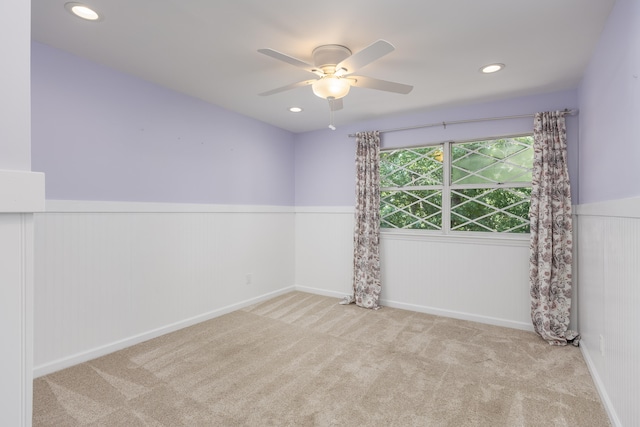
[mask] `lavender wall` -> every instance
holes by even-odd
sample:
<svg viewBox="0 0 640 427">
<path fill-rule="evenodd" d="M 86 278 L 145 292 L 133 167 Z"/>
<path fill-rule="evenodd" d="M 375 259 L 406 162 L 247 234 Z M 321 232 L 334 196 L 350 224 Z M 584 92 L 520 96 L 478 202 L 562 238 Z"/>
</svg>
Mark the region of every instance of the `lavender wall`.
<svg viewBox="0 0 640 427">
<path fill-rule="evenodd" d="M 348 134 L 365 130 L 401 128 L 426 124 L 481 118 L 531 114 L 541 111 L 578 108 L 577 92 L 573 90 L 548 94 L 516 98 L 508 100 L 425 112 L 378 120 L 363 122 L 356 125 L 340 127 L 336 131 L 324 130 L 296 135 L 295 160 L 295 201 L 297 206 L 354 206 L 354 170 L 355 138 L 349 138 Z M 382 135 L 382 148 L 400 147 L 452 140 L 456 141 L 533 132 L 533 118 L 525 118 L 453 125 L 386 133 Z M 578 116 L 567 116 L 568 155 L 570 176 L 573 184 L 572 191 L 573 203 L 578 204 Z"/>
<path fill-rule="evenodd" d="M 587 203 L 640 196 L 640 169 L 637 164 L 640 159 L 640 0 L 617 0 L 579 88 L 579 99 L 581 112 L 580 127 L 581 142 L 580 157 L 580 203 Z"/>
<path fill-rule="evenodd" d="M 294 135 L 286 131 L 105 67 L 39 43 L 32 43 L 32 170 L 46 172 L 46 197 L 50 199 L 266 205 L 294 205 Z"/>
<path fill-rule="evenodd" d="M 578 107 L 576 90 L 411 114 L 368 121 L 354 125 L 294 135 L 288 132 L 83 59 L 39 43 L 32 44 L 32 170 L 46 172 L 47 199 L 134 201 L 154 202 L 320 206 L 353 206 L 354 158 L 355 140 L 347 135 L 361 130 L 386 129 L 460 120 L 534 113 L 540 111 Z M 450 140 L 461 140 L 531 132 L 533 120 L 529 118 L 429 128 L 383 134 L 383 148 L 413 145 Z M 574 203 L 578 203 L 578 118 L 568 117 L 568 128 L 570 172 L 573 184 Z"/>
</svg>

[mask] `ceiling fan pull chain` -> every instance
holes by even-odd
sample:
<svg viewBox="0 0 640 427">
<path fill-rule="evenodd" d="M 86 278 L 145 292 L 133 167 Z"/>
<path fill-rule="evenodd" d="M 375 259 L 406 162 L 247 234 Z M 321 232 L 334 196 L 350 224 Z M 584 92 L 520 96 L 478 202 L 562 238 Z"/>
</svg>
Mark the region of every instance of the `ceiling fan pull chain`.
<svg viewBox="0 0 640 427">
<path fill-rule="evenodd" d="M 332 130 L 336 130 L 336 128 L 333 123 L 334 113 L 333 104 L 334 100 L 330 98 L 329 102 L 330 106 L 329 111 L 329 125 L 328 127 Z"/>
</svg>

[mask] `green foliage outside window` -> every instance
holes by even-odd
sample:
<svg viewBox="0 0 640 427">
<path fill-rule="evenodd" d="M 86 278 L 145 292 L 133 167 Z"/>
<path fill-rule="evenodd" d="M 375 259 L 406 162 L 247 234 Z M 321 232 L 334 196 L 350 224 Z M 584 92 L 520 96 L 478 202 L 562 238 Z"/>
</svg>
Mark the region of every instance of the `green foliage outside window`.
<svg viewBox="0 0 640 427">
<path fill-rule="evenodd" d="M 381 197 L 381 227 L 388 228 L 430 230 L 443 230 L 443 221 L 451 231 L 471 231 L 525 233 L 529 232 L 528 216 L 533 155 L 533 138 L 529 136 L 462 143 L 448 143 L 432 146 L 382 151 L 380 155 Z M 443 198 L 448 201 L 449 209 L 443 209 Z M 445 182 L 445 175 L 449 175 L 449 183 Z"/>
<path fill-rule="evenodd" d="M 451 144 L 451 180 L 452 184 L 475 184 L 517 182 L 531 182 L 531 177 L 533 156 L 532 137 L 519 137 L 515 138 L 484 141 L 478 141 L 467 143 Z"/>
<path fill-rule="evenodd" d="M 402 228 L 432 230 L 438 230 L 442 228 L 442 192 L 437 190 L 416 190 L 412 191 L 381 191 L 381 226 L 388 228 Z"/>
<path fill-rule="evenodd" d="M 422 147 L 424 148 L 394 150 L 380 153 L 380 164 L 381 188 L 394 187 L 417 186 L 440 185 L 443 181 L 442 150 L 434 147 Z"/>
<path fill-rule="evenodd" d="M 531 188 L 516 188 L 512 189 L 472 189 L 451 191 L 451 229 L 458 231 L 489 231 L 523 233 L 529 233 L 528 211 Z"/>
</svg>

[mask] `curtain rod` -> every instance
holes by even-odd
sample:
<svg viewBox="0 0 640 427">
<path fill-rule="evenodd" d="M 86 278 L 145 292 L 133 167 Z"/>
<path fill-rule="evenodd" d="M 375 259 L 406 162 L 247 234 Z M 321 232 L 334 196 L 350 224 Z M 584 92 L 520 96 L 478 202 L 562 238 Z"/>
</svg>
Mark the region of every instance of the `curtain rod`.
<svg viewBox="0 0 640 427">
<path fill-rule="evenodd" d="M 431 127 L 442 126 L 446 129 L 447 124 L 448 125 L 489 121 L 511 119 L 534 117 L 536 114 L 526 114 L 522 115 L 518 115 L 473 119 L 462 120 L 446 122 L 442 122 L 408 127 L 396 128 L 384 130 L 380 130 L 379 133 L 386 133 Z M 565 109 L 560 112 L 564 115 L 576 115 L 579 111 L 575 109 Z M 356 137 L 356 134 L 347 134 L 351 138 Z"/>
</svg>

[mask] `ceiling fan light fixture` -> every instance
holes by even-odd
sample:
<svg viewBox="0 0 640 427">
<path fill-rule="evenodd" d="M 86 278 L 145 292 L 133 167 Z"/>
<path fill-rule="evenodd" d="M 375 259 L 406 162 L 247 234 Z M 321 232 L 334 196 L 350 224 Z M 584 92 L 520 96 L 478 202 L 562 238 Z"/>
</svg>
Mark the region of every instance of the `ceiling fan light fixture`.
<svg viewBox="0 0 640 427">
<path fill-rule="evenodd" d="M 331 75 L 323 77 L 312 84 L 312 89 L 315 95 L 321 98 L 326 99 L 332 98 L 335 99 L 340 99 L 348 94 L 351 86 L 348 80 Z"/>
</svg>

